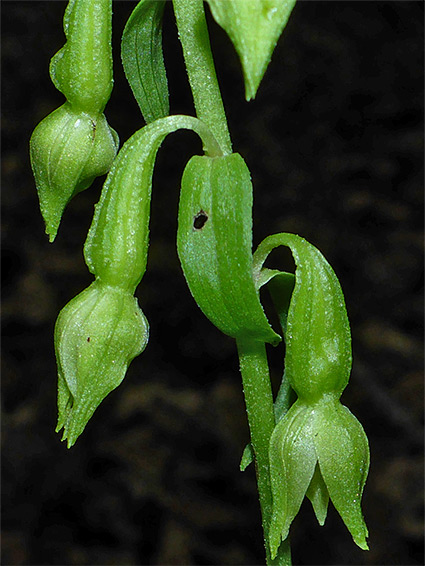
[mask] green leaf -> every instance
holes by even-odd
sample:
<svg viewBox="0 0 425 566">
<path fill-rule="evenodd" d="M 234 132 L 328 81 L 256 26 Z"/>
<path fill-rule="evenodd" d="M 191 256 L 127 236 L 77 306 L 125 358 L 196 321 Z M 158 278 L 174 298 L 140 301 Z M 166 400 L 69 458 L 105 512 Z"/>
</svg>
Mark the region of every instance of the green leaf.
<svg viewBox="0 0 425 566">
<path fill-rule="evenodd" d="M 312 245 L 298 235 L 282 233 L 266 238 L 260 245 L 254 255 L 254 278 L 259 278 L 262 265 L 270 252 L 276 247 L 282 245 L 287 246 L 291 249 L 296 265 L 295 287 L 292 296 L 287 317 L 285 341 L 286 347 L 285 368 L 289 381 L 299 397 L 309 401 L 317 400 L 325 393 L 332 393 L 339 397 L 347 384 L 351 368 L 351 341 L 350 330 L 342 291 L 336 275 L 322 254 Z"/>
<path fill-rule="evenodd" d="M 248 466 L 254 461 L 254 454 L 253 450 L 252 445 L 253 444 L 249 443 L 245 446 L 242 456 L 240 464 L 240 471 L 245 471 Z"/>
<path fill-rule="evenodd" d="M 110 96 L 113 85 L 113 67 L 111 42 L 112 26 L 112 0 L 73 0 L 68 3 L 64 18 L 64 29 L 67 41 L 60 51 L 53 56 L 50 65 L 50 74 L 53 82 L 57 89 L 63 93 L 74 108 L 91 114 L 102 113 Z"/>
<path fill-rule="evenodd" d="M 271 58 L 275 46 L 287 22 L 296 0 L 208 0 L 214 18 L 217 22 L 228 34 L 238 54 L 242 64 L 244 76 L 246 93 L 246 99 L 249 100 L 255 97 L 257 90 Z"/>
<path fill-rule="evenodd" d="M 252 275 L 252 188 L 249 170 L 240 155 L 233 154 L 215 158 L 194 156 L 188 163 L 183 174 L 179 210 L 177 245 L 182 268 L 191 293 L 204 314 L 224 333 L 235 338 L 254 340 L 276 344 L 281 339 L 271 328 L 262 308 Z"/>
<path fill-rule="evenodd" d="M 141 0 L 133 11 L 124 29 L 121 46 L 121 56 L 126 76 L 144 118 L 147 123 L 169 115 L 169 100 L 168 87 L 162 48 L 162 19 L 166 0 Z"/>
</svg>

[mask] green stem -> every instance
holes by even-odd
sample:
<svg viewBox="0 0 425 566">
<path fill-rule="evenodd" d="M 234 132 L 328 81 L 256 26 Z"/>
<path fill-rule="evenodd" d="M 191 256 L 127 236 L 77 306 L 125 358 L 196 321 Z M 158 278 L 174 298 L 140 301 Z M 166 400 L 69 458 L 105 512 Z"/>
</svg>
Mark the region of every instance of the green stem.
<svg viewBox="0 0 425 566">
<path fill-rule="evenodd" d="M 237 340 L 237 345 L 240 363 L 240 370 L 242 375 L 243 387 L 250 430 L 251 442 L 255 456 L 256 471 L 265 543 L 267 564 L 275 566 L 291 566 L 289 539 L 285 540 L 281 545 L 275 560 L 271 559 L 268 540 L 268 534 L 272 511 L 272 494 L 270 480 L 269 455 L 269 446 L 270 438 L 275 426 L 275 422 L 273 401 L 265 343 L 249 340 Z"/>
<path fill-rule="evenodd" d="M 175 14 L 180 41 L 182 45 L 185 62 L 194 101 L 197 117 L 209 127 L 220 145 L 222 150 L 225 155 L 233 152 L 224 108 L 216 75 L 211 49 L 203 4 L 203 0 L 173 0 Z"/>
</svg>

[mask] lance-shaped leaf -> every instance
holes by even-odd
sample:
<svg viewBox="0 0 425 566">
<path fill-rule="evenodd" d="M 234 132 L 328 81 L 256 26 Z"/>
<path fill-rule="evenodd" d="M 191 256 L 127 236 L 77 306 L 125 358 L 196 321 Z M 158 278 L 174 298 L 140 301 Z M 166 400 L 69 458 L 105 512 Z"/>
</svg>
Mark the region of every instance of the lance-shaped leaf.
<svg viewBox="0 0 425 566">
<path fill-rule="evenodd" d="M 89 113 L 99 113 L 103 111 L 112 91 L 113 83 L 113 67 L 111 42 L 112 0 L 71 0 L 66 9 L 64 19 L 64 29 L 67 41 L 60 51 L 52 58 L 50 66 L 50 74 L 53 82 L 58 90 L 62 92 L 75 109 L 79 109 Z"/>
<path fill-rule="evenodd" d="M 169 114 L 168 86 L 163 56 L 162 43 L 162 21 L 163 13 L 166 2 L 162 0 L 141 0 L 133 11 L 124 29 L 121 46 L 121 56 L 126 76 L 144 118 L 147 123 L 166 116 Z"/>
<path fill-rule="evenodd" d="M 244 75 L 247 101 L 254 98 L 262 78 L 270 61 L 275 46 L 287 22 L 291 12 L 295 4 L 295 0 L 208 0 L 213 15 L 218 24 L 227 32 L 241 60 Z"/>
<path fill-rule="evenodd" d="M 46 230 L 51 242 L 55 239 L 64 209 L 74 195 L 90 186 L 95 177 L 105 174 L 109 170 L 117 152 L 119 142 L 117 134 L 108 124 L 103 114 L 91 117 L 87 114 L 75 111 L 69 103 L 65 104 L 50 114 L 35 128 L 30 141 L 30 156 L 42 213 L 46 226 Z"/>
<path fill-rule="evenodd" d="M 58 408 L 59 412 L 57 430 L 64 429 L 62 440 L 67 440 L 68 447 L 72 446 L 103 399 L 122 382 L 130 362 L 145 349 L 148 339 L 148 324 L 134 297 L 121 289 L 106 285 L 96 280 L 93 284 L 68 303 L 59 314 L 55 329 L 55 346 L 58 368 Z"/>
<path fill-rule="evenodd" d="M 191 293 L 204 314 L 224 333 L 235 338 L 250 339 L 277 344 L 281 338 L 270 327 L 260 302 L 252 273 L 252 220 L 251 216 L 252 202 L 252 188 L 249 170 L 240 155 L 232 154 L 215 158 L 194 156 L 188 163 L 183 174 L 179 210 L 177 245 L 182 268 Z"/>
</svg>

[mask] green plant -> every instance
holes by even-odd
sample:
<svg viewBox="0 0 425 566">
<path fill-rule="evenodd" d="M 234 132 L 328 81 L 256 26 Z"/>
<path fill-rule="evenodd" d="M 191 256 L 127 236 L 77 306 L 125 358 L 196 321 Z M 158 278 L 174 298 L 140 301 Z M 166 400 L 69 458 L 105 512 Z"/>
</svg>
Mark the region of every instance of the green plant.
<svg viewBox="0 0 425 566">
<path fill-rule="evenodd" d="M 161 28 L 165 1 L 141 0 L 131 14 L 122 37 L 122 58 L 126 75 L 147 125 L 135 133 L 116 154 L 119 140 L 102 115 L 112 89 L 111 0 L 70 0 L 63 22 L 67 43 L 52 59 L 50 73 L 55 86 L 68 98 L 65 104 L 38 124 L 30 141 L 31 159 L 46 229 L 51 241 L 55 238 L 63 211 L 72 196 L 89 186 L 94 178 L 109 170 L 84 248 L 85 262 L 96 280 L 62 309 L 55 327 L 55 344 L 58 369 L 58 427 L 71 448 L 102 400 L 120 384 L 132 359 L 143 351 L 148 341 L 148 324 L 133 295 L 144 274 L 147 260 L 152 175 L 157 152 L 165 136 L 181 128 L 193 130 L 202 139 L 205 155 L 190 158 L 181 181 L 177 243 L 179 257 L 189 289 L 201 310 L 220 330 L 236 340 L 252 441 L 243 452 L 241 470 L 255 461 L 267 564 L 291 564 L 288 531 L 305 495 L 310 499 L 320 525 L 325 521 L 330 497 L 356 542 L 365 550 L 367 533 L 359 505 L 369 466 L 368 442 L 359 422 L 338 400 L 349 379 L 351 363 L 350 331 L 342 291 L 333 270 L 316 248 L 297 235 L 283 233 L 268 237 L 252 255 L 252 188 L 249 169 L 240 155 L 233 153 L 226 118 L 213 63 L 202 0 L 172 0 L 197 116 L 169 116 L 167 78 L 162 53 Z M 254 97 L 274 48 L 296 0 L 208 0 L 213 16 L 229 35 L 242 61 L 247 99 Z M 273 400 L 265 344 L 277 345 L 283 338 L 269 324 L 259 298 L 259 289 L 267 284 L 279 316 L 286 347 L 285 370 L 278 396 Z M 296 275 L 263 267 L 269 253 L 277 246 L 289 246 L 296 262 Z"/>
</svg>

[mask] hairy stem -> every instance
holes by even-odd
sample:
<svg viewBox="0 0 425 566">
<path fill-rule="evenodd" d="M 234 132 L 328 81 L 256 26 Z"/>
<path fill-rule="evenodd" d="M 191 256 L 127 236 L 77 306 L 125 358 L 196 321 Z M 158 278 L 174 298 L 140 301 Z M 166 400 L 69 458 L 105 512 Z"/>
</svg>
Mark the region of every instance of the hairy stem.
<svg viewBox="0 0 425 566">
<path fill-rule="evenodd" d="M 175 14 L 180 41 L 182 45 L 185 62 L 194 101 L 197 117 L 209 127 L 220 145 L 224 155 L 232 153 L 232 147 L 224 108 L 214 66 L 203 4 L 203 0 L 173 0 Z"/>
<path fill-rule="evenodd" d="M 269 453 L 269 446 L 270 438 L 275 426 L 273 401 L 265 343 L 249 340 L 238 340 L 237 345 L 244 392 L 252 445 L 255 456 L 256 471 L 263 526 L 267 564 L 275 566 L 291 566 L 291 560 L 289 538 L 281 544 L 278 554 L 274 560 L 271 559 L 268 538 L 268 534 L 272 511 L 272 496 L 270 480 Z"/>
</svg>

